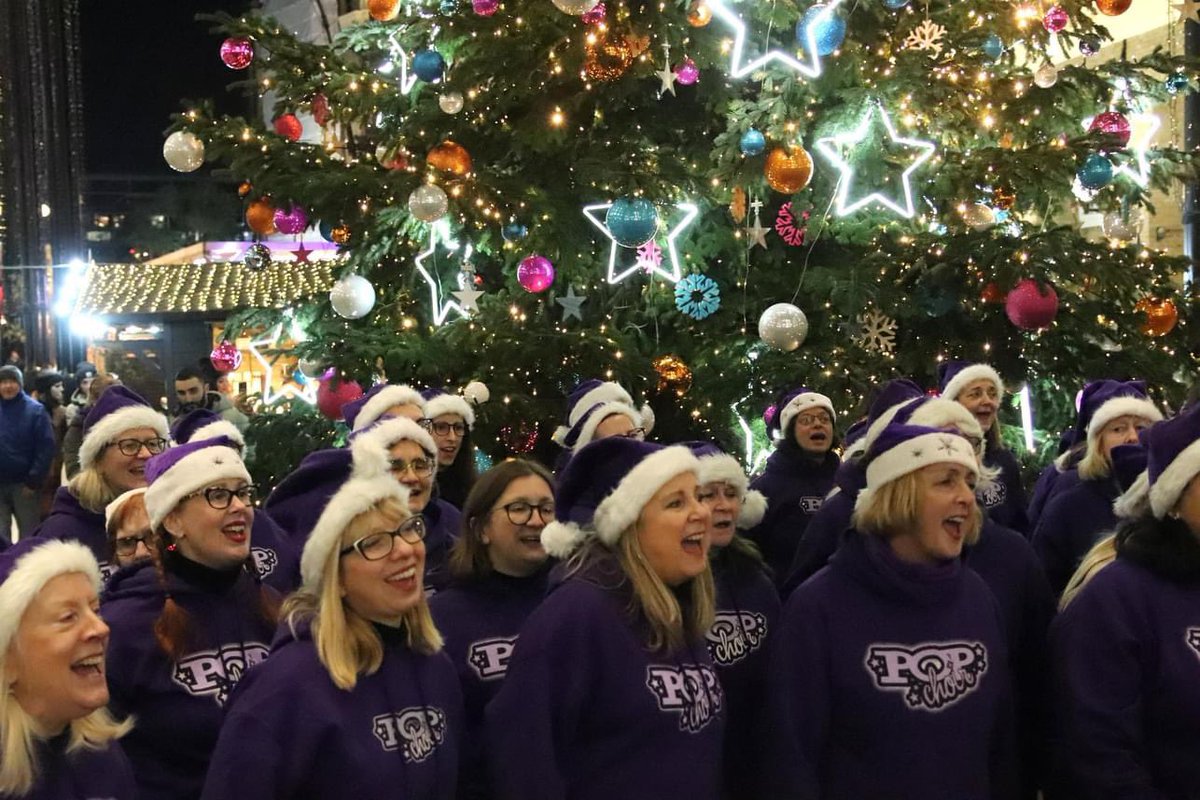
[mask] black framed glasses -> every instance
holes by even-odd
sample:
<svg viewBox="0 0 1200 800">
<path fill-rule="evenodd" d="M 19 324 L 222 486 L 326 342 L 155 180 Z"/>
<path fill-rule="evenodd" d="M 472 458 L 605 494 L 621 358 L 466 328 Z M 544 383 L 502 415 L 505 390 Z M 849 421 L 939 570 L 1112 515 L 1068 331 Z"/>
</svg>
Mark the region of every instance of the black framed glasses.
<svg viewBox="0 0 1200 800">
<path fill-rule="evenodd" d="M 124 556 L 132 555 L 136 552 L 138 543 L 145 543 L 149 550 L 152 533 L 147 531 L 138 535 L 126 536 L 118 536 L 115 540 L 114 547 L 116 554 Z"/>
<path fill-rule="evenodd" d="M 225 510 L 229 508 L 235 496 L 246 506 L 253 506 L 257 497 L 257 487 L 253 485 L 247 485 L 235 490 L 217 486 L 210 487 L 184 496 L 183 500 L 203 495 L 207 504 L 215 510 Z"/>
<path fill-rule="evenodd" d="M 467 431 L 467 426 L 463 423 L 452 423 L 441 421 L 437 421 L 427 418 L 424 418 L 419 421 L 423 427 L 440 436 L 447 436 L 453 431 L 460 438 L 464 436 Z"/>
<path fill-rule="evenodd" d="M 617 437 L 622 438 L 633 439 L 641 441 L 645 440 L 646 430 L 644 427 L 637 427 L 620 434 L 616 434 Z"/>
<path fill-rule="evenodd" d="M 555 504 L 552 500 L 535 505 L 525 501 L 515 501 L 498 507 L 497 511 L 502 509 L 510 522 L 515 525 L 525 525 L 531 520 L 535 510 L 544 525 L 555 521 Z"/>
<path fill-rule="evenodd" d="M 339 556 L 344 556 L 356 550 L 365 560 L 374 561 L 384 559 L 392 552 L 397 537 L 412 545 L 422 542 L 426 535 L 426 527 L 423 517 L 413 515 L 393 531 L 374 533 L 359 539 L 339 551 Z"/>
<path fill-rule="evenodd" d="M 832 425 L 832 419 L 826 414 L 806 414 L 797 416 L 797 423 L 802 426 L 807 427 L 819 424 L 824 425 Z"/>
<path fill-rule="evenodd" d="M 411 469 L 414 475 L 420 478 L 429 476 L 434 470 L 435 464 L 432 459 L 424 458 L 426 459 L 415 459 L 411 461 L 406 461 L 402 459 L 394 459 L 390 461 L 390 469 L 393 473 L 402 474 Z"/>
<path fill-rule="evenodd" d="M 160 436 L 144 440 L 133 438 L 120 439 L 109 444 L 117 447 L 121 454 L 127 457 L 135 456 L 144 448 L 152 455 L 157 455 L 162 453 L 167 449 L 168 441 Z"/>
</svg>

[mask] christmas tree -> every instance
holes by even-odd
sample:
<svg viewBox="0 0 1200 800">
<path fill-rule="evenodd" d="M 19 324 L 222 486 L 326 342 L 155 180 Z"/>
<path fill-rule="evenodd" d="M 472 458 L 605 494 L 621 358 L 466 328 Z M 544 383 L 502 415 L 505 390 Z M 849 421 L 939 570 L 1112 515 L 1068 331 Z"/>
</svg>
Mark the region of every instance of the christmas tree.
<svg viewBox="0 0 1200 800">
<path fill-rule="evenodd" d="M 341 279 L 330 294 L 300 308 L 242 313 L 230 327 L 264 329 L 286 321 L 307 336 L 296 346 L 311 373 L 332 369 L 366 387 L 374 379 L 454 387 L 481 380 L 491 391 L 476 442 L 497 457 L 546 445 L 569 390 L 580 378 L 609 377 L 654 400 L 662 439 L 715 438 L 742 456 L 747 439 L 762 441 L 762 412 L 778 389 L 803 384 L 824 391 L 851 417 L 874 384 L 907 375 L 933 386 L 937 363 L 946 357 L 988 361 L 1025 394 L 1045 430 L 1068 426 L 1075 390 L 1091 377 L 1141 377 L 1174 401 L 1197 370 L 1192 289 L 1180 283 L 1187 262 L 1137 240 L 1138 221 L 1152 194 L 1195 174 L 1190 154 L 1149 145 L 1158 121 L 1151 109 L 1194 88 L 1197 63 L 1162 47 L 1138 58 L 1050 60 L 1051 48 L 1087 56 L 1111 38 L 1101 22 L 1128 9 L 1130 0 L 1039 6 L 1005 0 L 826 2 L 578 0 L 397 2 L 370 0 L 371 19 L 343 29 L 324 44 L 303 43 L 266 17 L 217 18 L 225 63 L 247 71 L 246 90 L 273 97 L 273 124 L 212 115 L 203 103 L 190 105 L 174 122 L 185 151 L 226 167 L 243 183 L 248 222 L 256 231 L 299 230 L 309 221 L 342 247 Z M 1104 213 L 1104 238 L 1082 234 L 1080 211 Z M 321 141 L 305 142 L 299 114 L 310 114 Z M 258 251 L 246 268 L 288 270 Z"/>
</svg>

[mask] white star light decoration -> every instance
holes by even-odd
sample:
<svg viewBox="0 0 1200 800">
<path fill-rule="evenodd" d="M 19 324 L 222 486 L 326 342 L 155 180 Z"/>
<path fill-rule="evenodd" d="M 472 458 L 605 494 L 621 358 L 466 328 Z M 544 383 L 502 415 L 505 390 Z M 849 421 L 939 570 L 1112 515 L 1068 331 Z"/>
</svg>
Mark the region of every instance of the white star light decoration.
<svg viewBox="0 0 1200 800">
<path fill-rule="evenodd" d="M 401 44 L 393 38 L 389 38 L 390 59 L 378 68 L 378 72 L 386 76 L 391 74 L 398 63 L 400 71 L 400 78 L 397 84 L 402 94 L 408 94 L 417 83 L 417 75 L 409 73 L 409 56 Z"/>
<path fill-rule="evenodd" d="M 836 200 L 836 212 L 840 217 L 850 214 L 875 201 L 906 218 L 911 218 L 915 212 L 910 178 L 913 172 L 925 163 L 935 153 L 935 146 L 930 142 L 899 136 L 886 110 L 878 103 L 873 102 L 855 130 L 848 133 L 822 139 L 816 142 L 816 148 L 830 163 L 841 171 Z M 880 115 L 891 141 L 921 151 L 903 172 L 901 177 L 904 199 L 903 205 L 877 189 L 851 202 L 850 194 L 855 175 L 855 168 L 842 155 L 842 148 L 855 145 L 863 141 L 869 133 L 876 113 Z"/>
<path fill-rule="evenodd" d="M 708 0 L 707 4 L 715 16 L 734 30 L 735 37 L 731 52 L 729 73 L 731 78 L 741 78 L 774 62 L 809 78 L 819 77 L 822 70 L 819 52 L 815 40 L 819 24 L 810 24 L 806 30 L 805 54 L 807 61 L 801 61 L 783 50 L 769 50 L 764 54 L 746 63 L 745 49 L 747 29 L 739 14 L 735 13 L 723 0 Z M 843 0 L 831 0 L 817 19 L 824 19 L 832 15 Z"/>
<path fill-rule="evenodd" d="M 457 278 L 458 290 L 453 292 L 458 301 L 444 300 L 440 283 L 426 268 L 424 263 L 429 257 L 434 255 L 440 239 L 444 247 L 452 251 L 457 251 L 461 245 L 451 237 L 448 223 L 444 218 L 433 223 L 430 227 L 430 238 L 428 248 L 416 256 L 413 264 L 430 289 L 431 309 L 435 325 L 442 325 L 451 311 L 457 312 L 460 317 L 465 318 L 469 315 L 469 311 L 475 309 L 478 298 L 482 293 L 467 284 L 467 272 L 460 270 Z M 461 260 L 469 260 L 473 251 L 471 245 L 467 244 Z"/>
<path fill-rule="evenodd" d="M 1122 164 L 1115 169 L 1116 174 L 1124 174 L 1144 189 L 1147 186 L 1150 178 L 1151 164 L 1146 154 L 1161 125 L 1161 119 L 1155 114 L 1136 113 L 1129 116 L 1131 134 L 1128 148 L 1136 158 L 1136 166 L 1129 164 Z"/>
<path fill-rule="evenodd" d="M 682 270 L 676 245 L 676 240 L 695 219 L 698 214 L 698 206 L 689 202 L 679 202 L 674 205 L 684 214 L 667 235 L 667 247 L 670 269 L 665 269 L 661 266 L 639 261 L 628 267 L 617 267 L 617 255 L 621 247 L 608 229 L 600 212 L 606 212 L 613 203 L 593 204 L 583 208 L 583 215 L 610 240 L 610 249 L 606 279 L 611 284 L 619 283 L 632 274 L 644 270 L 652 275 L 656 274 L 673 284 L 682 278 Z"/>
<path fill-rule="evenodd" d="M 272 365 L 261 352 L 260 348 L 275 350 L 282 333 L 283 327 L 281 323 L 262 337 L 250 340 L 248 347 L 252 355 L 261 367 L 264 374 L 263 380 L 262 399 L 264 405 L 269 405 L 279 399 L 286 397 L 296 398 L 312 405 L 316 404 L 317 380 L 311 380 L 302 386 L 290 381 L 285 383 L 278 392 L 274 392 L 271 387 L 273 371 Z M 293 340 L 298 340 L 297 335 L 292 335 Z"/>
</svg>

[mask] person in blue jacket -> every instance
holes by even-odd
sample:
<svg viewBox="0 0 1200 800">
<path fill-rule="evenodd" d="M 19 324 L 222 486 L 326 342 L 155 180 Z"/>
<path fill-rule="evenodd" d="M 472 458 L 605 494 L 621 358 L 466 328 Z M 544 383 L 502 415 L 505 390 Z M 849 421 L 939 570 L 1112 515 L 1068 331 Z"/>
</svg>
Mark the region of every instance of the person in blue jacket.
<svg viewBox="0 0 1200 800">
<path fill-rule="evenodd" d="M 22 372 L 15 365 L 2 365 L 0 369 L 0 548 L 11 543 L 11 519 L 15 516 L 20 536 L 29 536 L 39 521 L 39 494 L 58 449 L 49 414 L 45 406 L 24 392 Z"/>
<path fill-rule="evenodd" d="M 206 800 L 238 800 L 245 798 L 336 800 L 343 798 L 395 798 L 399 800 L 454 800 L 463 714 L 461 690 L 422 591 L 425 521 L 408 509 L 407 490 L 383 470 L 355 470 L 342 482 L 328 487 L 329 499 L 305 544 L 301 561 L 303 587 L 284 603 L 281 623 L 267 660 L 250 670 L 232 698 L 213 754 L 202 796 Z"/>
<path fill-rule="evenodd" d="M 491 797 L 483 739 L 484 709 L 500 688 L 523 624 L 545 596 L 550 561 L 541 541 L 541 530 L 555 519 L 553 480 L 545 468 L 535 462 L 513 459 L 494 466 L 478 479 L 463 508 L 463 528 L 450 553 L 450 585 L 431 599 L 430 607 L 463 687 L 466 715 L 459 797 L 468 800 Z"/>
<path fill-rule="evenodd" d="M 1095 573 L 1053 623 L 1051 633 L 1060 746 L 1059 759 L 1071 797 L 1104 799 L 1193 800 L 1200 783 L 1200 630 L 1200 409 L 1194 409 L 1152 427 L 1146 435 L 1148 500 L 1137 517 L 1122 519 L 1115 536 L 1115 559 Z"/>
<path fill-rule="evenodd" d="M 1020 768 L 1016 754 L 1006 636 L 999 608 L 985 581 L 961 563 L 962 548 L 978 537 L 982 520 L 974 495 L 979 459 L 971 443 L 953 431 L 894 423 L 882 432 L 867 452 L 866 486 L 856 499 L 853 526 L 830 564 L 791 595 L 775 636 L 768 685 L 772 723 L 763 729 L 766 786 L 760 797 L 829 800 L 959 798 L 966 800 L 996 800 L 1019 796 Z"/>
<path fill-rule="evenodd" d="M 106 652 L 110 631 L 99 613 L 100 570 L 92 553 L 79 542 L 26 538 L 0 555 L 0 667 L 5 681 L 0 704 L 0 797 L 36 800 L 74 800 L 97 797 L 132 800 L 137 796 L 131 768 L 118 740 L 130 730 L 131 720 L 119 721 L 106 709 L 110 696 L 106 681 Z"/>
<path fill-rule="evenodd" d="M 767 460 L 765 471 L 751 483 L 751 487 L 765 496 L 768 503 L 767 513 L 759 524 L 745 533 L 746 537 L 757 545 L 778 586 L 784 583 L 809 523 L 819 510 L 833 486 L 840 460 L 833 450 L 836 441 L 834 426 L 835 414 L 832 401 L 825 395 L 800 387 L 789 392 L 783 397 L 770 427 L 777 439 L 776 449 Z"/>
<path fill-rule="evenodd" d="M 716 800 L 720 795 L 724 694 L 704 640 L 714 621 L 712 576 L 708 566 L 708 510 L 699 499 L 699 462 L 686 446 L 669 447 L 612 436 L 590 444 L 575 453 L 561 478 L 556 494 L 556 521 L 543 530 L 542 543 L 552 556 L 566 558 L 560 578 L 523 627 L 502 686 L 486 710 L 487 747 L 496 796 L 502 800 L 574 800 L 680 798 Z"/>
</svg>

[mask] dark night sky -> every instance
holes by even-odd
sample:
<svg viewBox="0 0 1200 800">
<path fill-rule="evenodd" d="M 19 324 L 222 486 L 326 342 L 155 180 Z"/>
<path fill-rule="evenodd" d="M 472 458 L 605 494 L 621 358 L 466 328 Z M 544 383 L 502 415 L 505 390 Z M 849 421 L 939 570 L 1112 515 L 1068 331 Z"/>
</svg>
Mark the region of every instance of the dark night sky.
<svg viewBox="0 0 1200 800">
<path fill-rule="evenodd" d="M 211 23 L 194 20 L 197 13 L 223 10 L 238 14 L 250 5 L 243 0 L 81 0 L 86 153 L 88 173 L 172 174 L 161 157 L 163 134 L 171 114 L 182 109 L 181 100 L 211 98 L 218 102 L 218 109 L 241 114 L 245 108 L 241 93 L 227 91 L 226 84 L 245 75 L 228 70 L 219 60 L 220 37 L 210 31 Z"/>
</svg>

